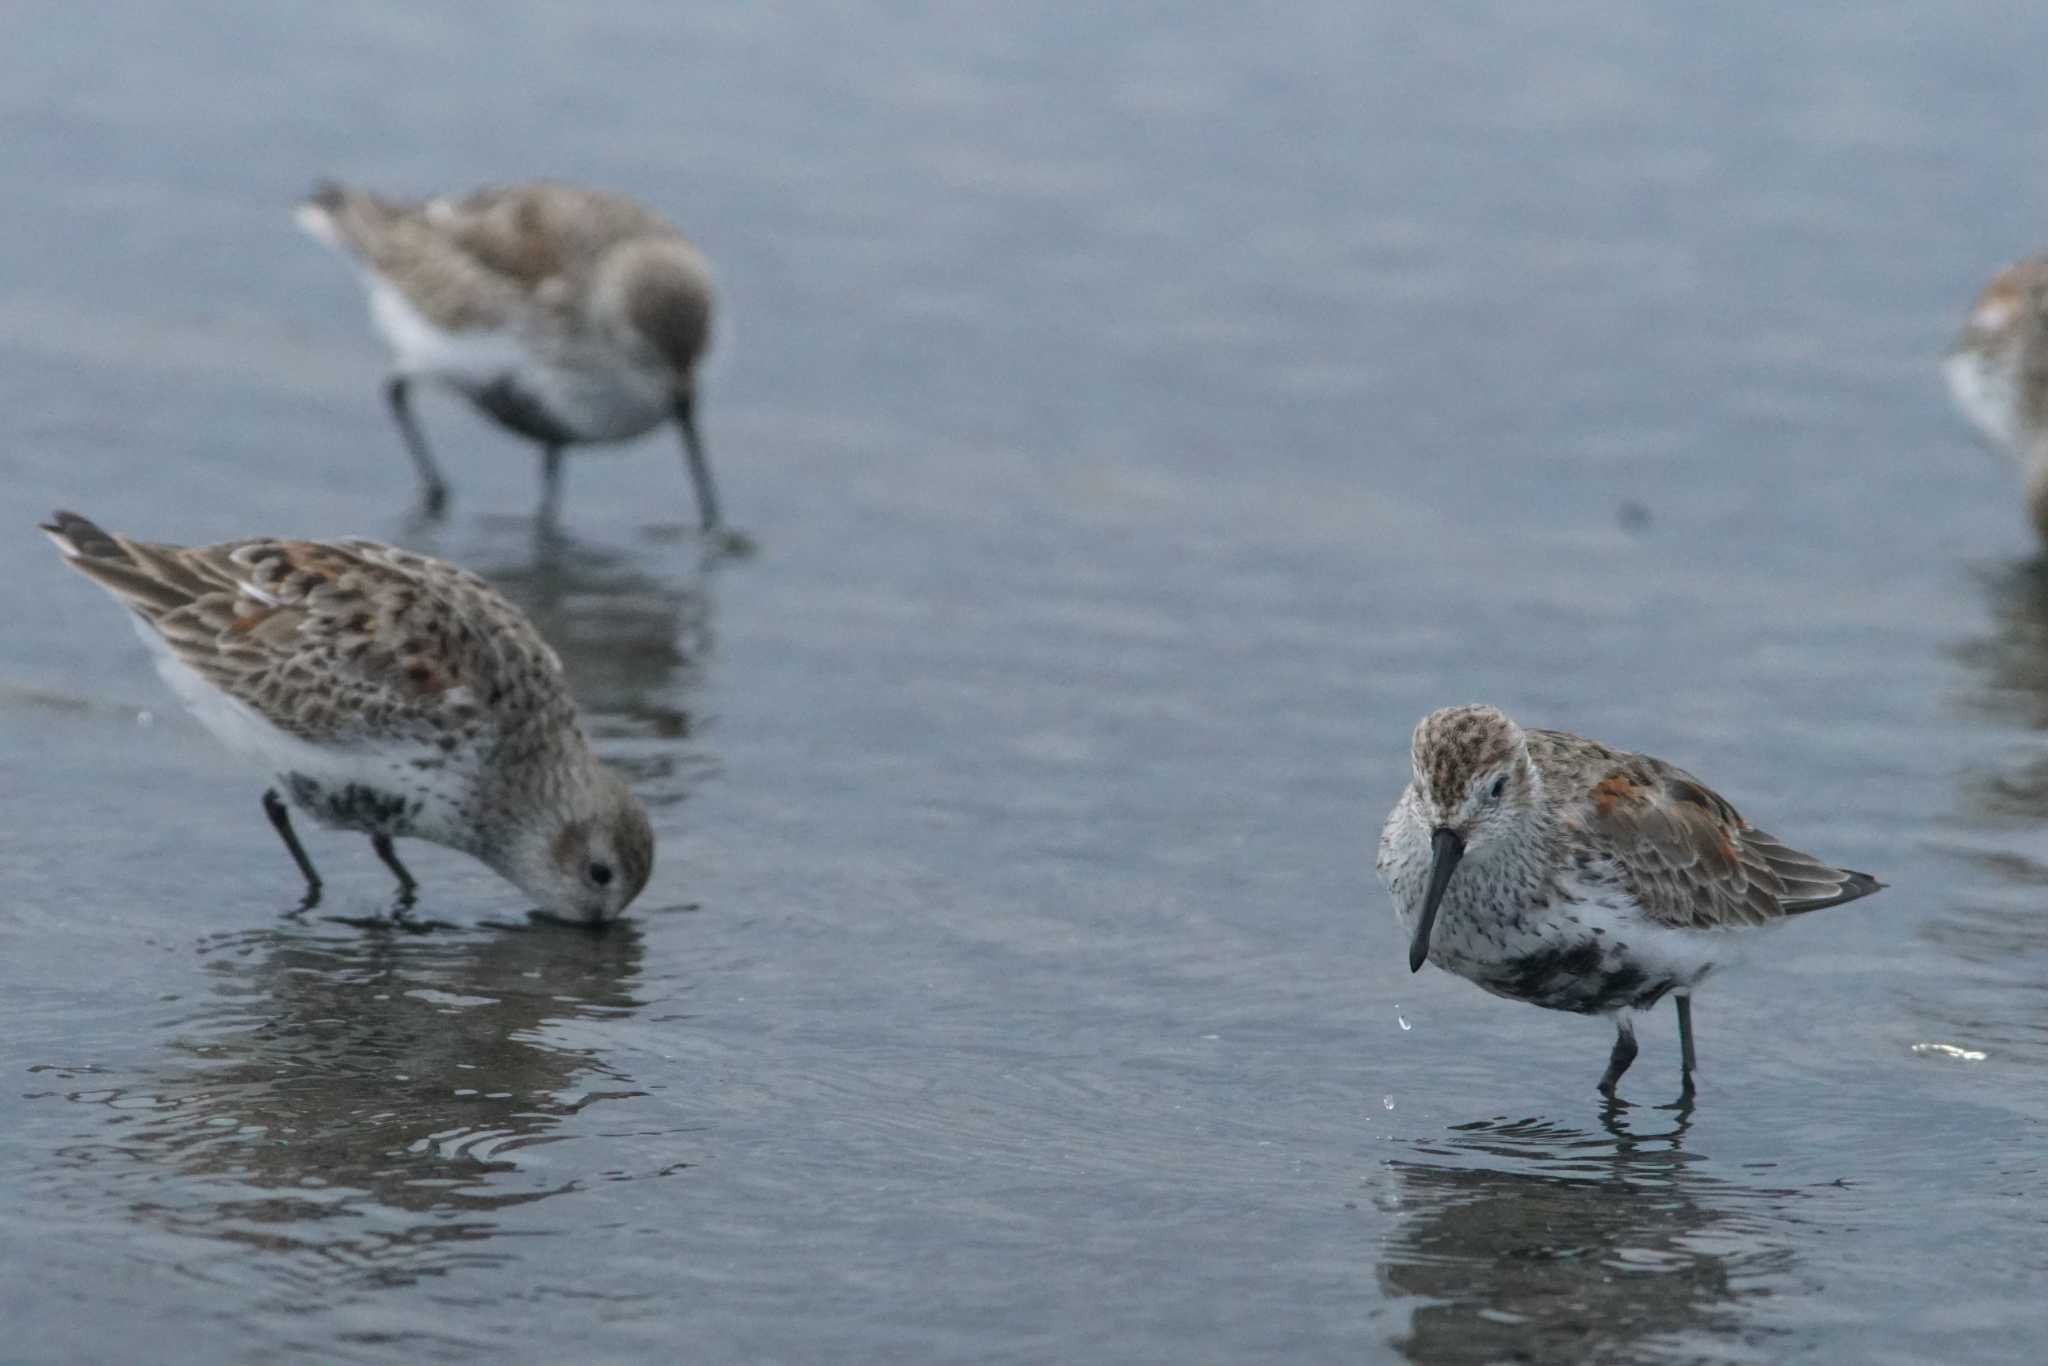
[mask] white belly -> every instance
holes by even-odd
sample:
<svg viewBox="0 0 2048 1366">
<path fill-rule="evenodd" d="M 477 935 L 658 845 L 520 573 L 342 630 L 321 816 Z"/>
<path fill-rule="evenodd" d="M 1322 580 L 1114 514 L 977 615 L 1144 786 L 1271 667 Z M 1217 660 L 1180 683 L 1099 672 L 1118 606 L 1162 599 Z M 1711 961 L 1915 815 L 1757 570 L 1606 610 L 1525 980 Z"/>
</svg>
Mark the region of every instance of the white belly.
<svg viewBox="0 0 2048 1366">
<path fill-rule="evenodd" d="M 474 823 L 468 809 L 474 789 L 475 754 L 464 751 L 448 754 L 432 746 L 397 742 L 385 747 L 369 742 L 346 745 L 315 744 L 280 729 L 250 707 L 213 686 L 178 658 L 147 623 L 136 620 L 137 633 L 151 649 L 158 672 L 202 726 L 233 751 L 276 775 L 288 794 L 293 794 L 293 777 L 308 778 L 330 793 L 362 787 L 404 802 L 407 813 L 403 833 L 464 849 L 472 842 Z M 339 825 L 320 807 L 306 806 L 306 811 L 324 824 Z"/>
<path fill-rule="evenodd" d="M 444 383 L 472 398 L 495 386 L 509 385 L 544 411 L 551 423 L 581 442 L 612 442 L 639 436 L 671 417 L 674 390 L 669 376 L 657 363 L 588 338 L 553 337 L 553 346 L 536 345 L 536 338 L 510 328 L 451 331 L 429 321 L 398 290 L 373 275 L 369 277 L 371 317 L 377 331 L 391 349 L 398 373 Z"/>
<path fill-rule="evenodd" d="M 438 326 L 421 314 L 398 290 L 374 275 L 368 277 L 372 323 L 393 353 L 395 368 L 403 374 L 442 381 L 461 387 L 482 387 L 525 366 L 526 356 L 515 334 L 508 329 L 451 331 Z"/>
<path fill-rule="evenodd" d="M 672 416 L 673 388 L 665 374 L 615 356 L 576 357 L 563 364 L 528 367 L 520 381 L 532 386 L 556 421 L 583 442 L 612 442 L 630 439 L 646 433 Z"/>
<path fill-rule="evenodd" d="M 1494 994 L 1555 1009 L 1589 1014 L 1648 1008 L 1670 992 L 1689 990 L 1729 958 L 1734 939 L 1728 932 L 1675 930 L 1651 923 L 1627 900 L 1598 899 L 1556 903 L 1542 910 L 1524 912 L 1520 927 L 1510 929 L 1491 916 L 1492 904 L 1450 906 L 1448 897 L 1432 936 L 1431 961 Z"/>
<path fill-rule="evenodd" d="M 1499 877 L 1483 856 L 1468 858 L 1450 881 L 1431 934 L 1428 961 L 1495 994 L 1556 1009 L 1595 1014 L 1642 1007 L 1673 990 L 1688 990 L 1727 958 L 1732 939 L 1726 933 L 1676 930 L 1656 925 L 1613 883 L 1564 879 L 1559 899 L 1538 900 L 1543 882 Z M 1399 806 L 1383 834 L 1378 864 L 1405 936 L 1413 933 L 1426 891 L 1431 858 L 1422 825 Z"/>
</svg>

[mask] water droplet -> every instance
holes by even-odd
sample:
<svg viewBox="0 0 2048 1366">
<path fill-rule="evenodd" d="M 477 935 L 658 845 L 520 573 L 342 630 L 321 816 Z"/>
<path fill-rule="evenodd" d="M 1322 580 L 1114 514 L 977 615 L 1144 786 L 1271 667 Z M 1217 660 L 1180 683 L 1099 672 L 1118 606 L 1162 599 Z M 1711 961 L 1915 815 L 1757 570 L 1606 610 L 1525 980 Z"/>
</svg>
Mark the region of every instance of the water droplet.
<svg viewBox="0 0 2048 1366">
<path fill-rule="evenodd" d="M 1382 1104 L 1386 1110 L 1391 1111 L 1395 1108 L 1395 1101 L 1391 1094 L 1382 1097 Z"/>
<path fill-rule="evenodd" d="M 1401 1030 L 1405 1032 L 1411 1030 L 1412 1026 L 1401 1013 L 1401 1006 L 1397 1002 L 1395 1008 L 1396 1012 L 1397 1022 Z"/>
</svg>

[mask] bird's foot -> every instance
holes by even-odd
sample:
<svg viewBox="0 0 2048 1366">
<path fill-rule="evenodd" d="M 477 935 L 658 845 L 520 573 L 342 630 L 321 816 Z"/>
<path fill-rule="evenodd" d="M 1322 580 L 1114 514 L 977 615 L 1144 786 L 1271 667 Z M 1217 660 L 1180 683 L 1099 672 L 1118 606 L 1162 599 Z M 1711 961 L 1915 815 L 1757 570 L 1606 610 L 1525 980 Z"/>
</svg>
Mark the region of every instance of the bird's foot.
<svg viewBox="0 0 2048 1366">
<path fill-rule="evenodd" d="M 1690 1073 L 1684 1075 L 1682 1089 L 1679 1097 L 1674 1101 L 1660 1105 L 1656 1109 L 1685 1112 L 1694 1108 L 1696 1100 L 1696 1089 Z"/>
<path fill-rule="evenodd" d="M 703 534 L 708 562 L 742 561 L 752 558 L 758 551 L 758 543 L 745 532 L 732 528 L 715 526 L 703 528 Z"/>
</svg>

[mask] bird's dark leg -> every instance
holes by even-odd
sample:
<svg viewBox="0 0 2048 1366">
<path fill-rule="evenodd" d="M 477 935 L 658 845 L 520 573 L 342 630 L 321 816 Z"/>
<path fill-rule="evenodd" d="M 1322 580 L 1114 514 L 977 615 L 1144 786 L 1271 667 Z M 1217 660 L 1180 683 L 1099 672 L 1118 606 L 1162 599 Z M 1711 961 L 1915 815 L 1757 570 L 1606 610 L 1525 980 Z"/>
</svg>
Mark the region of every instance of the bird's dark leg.
<svg viewBox="0 0 2048 1366">
<path fill-rule="evenodd" d="M 416 898 L 417 883 L 397 856 L 390 837 L 385 835 L 373 835 L 372 840 L 373 848 L 378 856 L 400 881 L 400 906 L 410 906 Z"/>
<path fill-rule="evenodd" d="M 682 435 L 683 445 L 699 508 L 701 527 L 706 532 L 717 530 L 721 522 L 717 498 L 708 464 L 694 419 L 694 394 L 684 394 L 674 401 L 674 416 Z"/>
<path fill-rule="evenodd" d="M 1610 1062 L 1598 1086 L 1600 1092 L 1612 1099 L 1618 1080 L 1628 1069 L 1637 1055 L 1638 1049 L 1631 1022 L 1624 1015 L 1617 1020 L 1617 1039 L 1610 1056 Z"/>
<path fill-rule="evenodd" d="M 423 510 L 429 518 L 439 518 L 444 511 L 447 499 L 447 487 L 431 455 L 423 435 L 412 413 L 409 401 L 410 379 L 402 374 L 390 378 L 386 386 L 386 397 L 421 480 Z"/>
<path fill-rule="evenodd" d="M 1693 1075 L 1695 1068 L 1695 1054 L 1691 1023 L 1691 1010 L 1689 994 L 1680 993 L 1675 996 L 1682 1055 L 1682 1097 L 1689 1101 L 1695 1094 Z"/>
<path fill-rule="evenodd" d="M 538 521 L 545 527 L 551 528 L 557 523 L 563 449 L 559 444 L 550 443 L 542 447 L 542 499 Z"/>
<path fill-rule="evenodd" d="M 266 790 L 262 800 L 264 811 L 300 870 L 307 884 L 306 895 L 299 909 L 303 911 L 318 903 L 322 883 L 291 825 L 288 808 L 276 788 Z"/>
</svg>

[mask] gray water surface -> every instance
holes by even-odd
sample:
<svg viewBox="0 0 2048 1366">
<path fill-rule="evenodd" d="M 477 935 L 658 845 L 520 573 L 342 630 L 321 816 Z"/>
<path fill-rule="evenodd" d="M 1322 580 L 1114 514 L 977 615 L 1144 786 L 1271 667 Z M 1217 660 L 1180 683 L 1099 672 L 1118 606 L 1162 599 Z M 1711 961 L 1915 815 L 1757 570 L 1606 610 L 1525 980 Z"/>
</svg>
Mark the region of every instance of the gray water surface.
<svg viewBox="0 0 2048 1366">
<path fill-rule="evenodd" d="M 25 1361 L 1711 1361 L 2039 1361 L 2048 1302 L 2048 589 L 2009 477 L 1946 409 L 1933 365 L 1972 293 L 1996 264 L 2048 241 L 2046 15 L 1905 4 L 1648 12 L 1623 4 L 1360 6 L 505 5 L 487 23 L 395 5 L 288 7 L 220 0 L 18 16 L 0 53 L 0 391 L 10 640 L 0 665 L 0 1358 Z M 60 504 L 141 536 L 195 542 L 254 532 L 376 535 L 459 560 L 503 584 L 562 649 L 596 736 L 654 808 L 661 860 L 630 924 L 600 937 L 532 923 L 514 891 L 466 859 L 420 847 L 423 933 L 367 928 L 391 892 L 365 841 L 313 834 L 329 900 L 306 917 L 249 773 L 176 710 L 116 607 L 60 566 L 31 523 Z M 1892 884 L 1883 896 L 1787 925 L 1700 997 L 1701 1104 L 1679 1113 L 1670 1011 L 1646 1020 L 1626 1110 L 1598 1105 L 1606 1026 L 1498 1001 L 1434 970 L 1413 977 L 1370 862 L 1422 712 L 1472 699 L 1684 763 L 1773 831 Z M 455 487 L 451 520 L 420 527 L 355 282 L 289 224 L 289 201 L 323 173 L 411 192 L 542 173 L 634 191 L 678 219 L 718 263 L 730 316 L 703 416 L 728 511 L 760 552 L 707 563 L 672 438 L 569 462 L 562 543 L 536 536 L 533 456 L 444 399 L 420 404 Z"/>
</svg>

